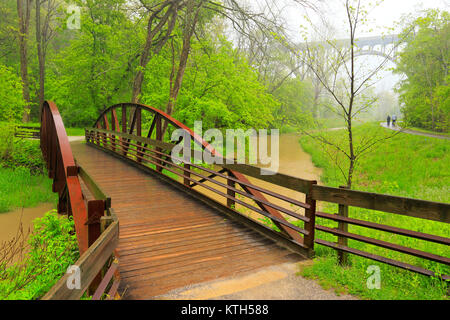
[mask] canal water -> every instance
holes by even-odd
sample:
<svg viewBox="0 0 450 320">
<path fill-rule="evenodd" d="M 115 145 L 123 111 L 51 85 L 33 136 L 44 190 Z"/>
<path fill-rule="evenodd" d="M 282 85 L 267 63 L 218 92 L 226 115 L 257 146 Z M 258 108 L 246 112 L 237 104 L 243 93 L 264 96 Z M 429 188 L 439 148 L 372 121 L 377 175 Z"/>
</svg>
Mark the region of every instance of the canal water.
<svg viewBox="0 0 450 320">
<path fill-rule="evenodd" d="M 320 177 L 322 170 L 314 166 L 310 155 L 303 150 L 299 143 L 300 135 L 296 134 L 285 134 L 280 135 L 279 152 L 279 167 L 278 172 L 292 176 L 308 180 L 316 180 L 320 185 Z M 272 184 L 252 177 L 247 177 L 252 184 L 293 199 L 300 201 L 305 201 L 305 195 L 299 192 Z M 292 206 L 284 201 L 264 194 L 269 201 L 281 207 L 295 211 L 300 214 L 304 214 L 303 210 Z M 258 221 L 265 220 L 262 216 L 253 212 L 241 205 L 236 205 L 237 210 L 251 218 Z M 201 187 L 197 187 L 196 190 L 224 204 L 227 202 L 225 198 L 211 191 Z M 204 183 L 226 194 L 226 189 L 222 188 L 211 182 Z M 237 196 L 243 201 L 257 207 L 255 203 L 251 200 L 242 196 Z M 225 179 L 216 178 L 216 180 L 226 184 Z M 268 150 L 270 150 L 270 138 L 267 138 Z"/>
<path fill-rule="evenodd" d="M 29 229 L 32 230 L 33 223 L 31 222 L 36 218 L 40 218 L 47 212 L 55 208 L 55 205 L 52 203 L 44 203 L 32 208 L 19 209 L 6 213 L 0 213 L 0 244 L 10 240 L 15 237 L 19 229 L 20 223 L 22 223 L 24 233 L 26 234 Z"/>
</svg>

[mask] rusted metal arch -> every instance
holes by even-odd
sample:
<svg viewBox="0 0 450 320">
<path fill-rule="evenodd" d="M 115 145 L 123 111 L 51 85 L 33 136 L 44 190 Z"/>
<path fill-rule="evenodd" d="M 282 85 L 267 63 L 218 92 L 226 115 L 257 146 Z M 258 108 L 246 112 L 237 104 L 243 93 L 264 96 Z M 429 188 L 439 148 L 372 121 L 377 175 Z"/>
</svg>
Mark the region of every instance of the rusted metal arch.
<svg viewBox="0 0 450 320">
<path fill-rule="evenodd" d="M 100 125 L 104 124 L 105 117 L 111 113 L 117 122 L 112 123 L 111 127 L 115 126 L 116 132 L 118 128 L 118 122 L 117 113 L 114 117 L 114 110 L 126 107 L 133 108 L 137 111 L 140 110 L 144 110 L 157 115 L 171 124 L 176 128 L 186 130 L 189 134 L 194 140 L 196 142 L 211 152 L 212 154 L 219 155 L 215 149 L 207 142 L 205 141 L 199 136 L 190 128 L 166 113 L 156 108 L 147 105 L 136 103 L 121 103 L 112 106 L 103 111 L 97 119 L 94 124 L 94 128 L 99 128 L 99 124 Z M 133 119 L 138 115 L 139 114 L 135 113 Z M 127 131 L 132 127 L 127 127 Z M 103 129 L 109 129 L 108 127 Z M 124 119 L 122 116 L 122 120 Z M 125 118 L 126 120 L 129 118 Z"/>
<path fill-rule="evenodd" d="M 185 130 L 190 135 L 193 140 L 203 148 L 207 150 L 213 155 L 220 157 L 221 155 L 206 141 L 196 134 L 193 130 L 174 118 L 168 114 L 156 108 L 147 105 L 135 103 L 122 103 L 111 106 L 102 112 L 94 124 L 94 128 L 102 128 L 108 130 L 119 131 L 119 119 L 116 110 L 122 107 L 122 131 L 131 134 L 136 130 L 138 135 L 142 134 L 141 130 L 142 126 L 142 117 L 141 113 L 143 109 L 155 115 L 153 122 L 147 135 L 150 138 L 156 125 L 157 129 L 156 139 L 162 141 L 163 137 L 160 131 L 162 127 L 162 120 L 165 120 L 176 128 Z M 278 222 L 274 221 L 275 225 L 287 236 L 300 244 L 304 243 L 303 237 L 298 233 L 291 229 L 286 227 Z M 257 201 L 258 206 L 263 210 L 276 217 L 285 220 L 281 213 L 271 207 Z M 240 186 L 255 197 L 264 201 L 268 201 L 262 193 L 257 190 L 252 189 L 244 185 Z M 242 173 L 232 170 L 228 170 L 230 175 L 243 182 L 249 184 L 249 180 Z M 128 118 L 126 115 L 126 108 L 135 109 L 130 126 L 126 125 Z M 108 121 L 108 114 L 111 114 L 111 127 Z M 135 127 L 137 123 L 137 129 Z"/>
<path fill-rule="evenodd" d="M 78 176 L 78 168 L 75 163 L 69 141 L 61 116 L 55 103 L 51 101 L 45 101 L 42 107 L 41 112 L 40 145 L 43 156 L 46 162 L 49 176 L 53 181 L 53 192 L 57 192 L 59 197 L 58 208 L 58 213 L 65 213 L 73 215 L 80 254 L 82 254 L 88 249 L 88 230 L 85 224 L 88 216 L 85 200 L 83 196 L 80 182 Z"/>
</svg>

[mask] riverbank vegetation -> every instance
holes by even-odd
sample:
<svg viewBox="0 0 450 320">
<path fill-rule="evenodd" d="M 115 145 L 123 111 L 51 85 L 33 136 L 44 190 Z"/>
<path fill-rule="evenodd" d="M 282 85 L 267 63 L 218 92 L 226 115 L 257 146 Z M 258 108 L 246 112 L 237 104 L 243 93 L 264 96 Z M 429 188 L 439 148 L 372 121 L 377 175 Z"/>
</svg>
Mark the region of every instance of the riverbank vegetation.
<svg viewBox="0 0 450 320">
<path fill-rule="evenodd" d="M 52 182 L 47 176 L 46 169 L 39 145 L 39 141 L 15 138 L 14 135 L 13 127 L 6 125 L 0 128 L 0 213 L 8 212 L 16 208 L 24 208 L 33 207 L 43 202 L 56 202 L 56 196 L 52 191 Z"/>
<path fill-rule="evenodd" d="M 59 279 L 74 262 L 78 259 L 79 255 L 73 220 L 65 217 L 59 217 L 55 210 L 47 213 L 41 218 L 35 219 L 32 233 L 21 228 L 13 239 L 0 245 L 0 300 L 33 300 L 41 298 Z"/>
<path fill-rule="evenodd" d="M 353 189 L 359 190 L 448 203 L 450 199 L 450 176 L 448 168 L 450 143 L 446 140 L 403 134 L 398 134 L 362 158 L 356 167 Z M 350 266 L 342 267 L 338 265 L 336 251 L 316 244 L 316 258 L 313 266 L 304 268 L 301 273 L 304 276 L 316 279 L 326 287 L 332 287 L 339 291 L 344 291 L 364 298 L 375 299 L 448 299 L 446 283 L 441 281 L 355 256 L 350 254 Z M 349 217 L 389 225 L 446 237 L 450 237 L 450 228 L 441 223 L 386 213 L 377 212 L 356 208 L 350 208 Z M 340 161 L 327 155 L 326 149 L 317 148 L 317 141 L 304 135 L 299 142 L 305 151 L 311 154 L 314 164 L 324 170 L 320 180 L 326 185 L 336 187 L 345 184 L 345 180 L 334 161 Z M 350 247 L 414 264 L 444 274 L 450 274 L 450 269 L 439 264 L 355 241 L 349 240 Z M 372 230 L 364 229 L 364 236 L 376 238 L 444 256 L 449 254 L 446 246 Z M 366 285 L 366 270 L 371 265 L 378 265 L 381 270 L 381 290 L 369 290 Z M 383 135 L 390 134 L 387 129 L 381 128 L 377 122 L 360 126 L 355 129 L 356 134 Z M 346 135 L 346 130 L 326 132 L 327 137 L 335 141 L 347 141 L 341 137 Z M 317 238 L 335 242 L 336 237 L 322 232 L 317 232 Z M 337 227 L 333 222 L 319 218 L 316 223 L 326 226 Z M 323 210 L 332 213 L 337 212 L 337 207 L 329 205 Z M 358 233 L 363 229 L 356 226 L 349 226 L 349 232 Z"/>
</svg>

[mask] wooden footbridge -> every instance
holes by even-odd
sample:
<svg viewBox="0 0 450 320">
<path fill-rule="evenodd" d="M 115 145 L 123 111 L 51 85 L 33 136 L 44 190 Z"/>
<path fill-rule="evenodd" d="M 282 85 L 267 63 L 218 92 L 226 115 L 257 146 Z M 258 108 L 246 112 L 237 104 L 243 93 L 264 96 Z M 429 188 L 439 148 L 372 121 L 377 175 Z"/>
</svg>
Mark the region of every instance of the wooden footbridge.
<svg viewBox="0 0 450 320">
<path fill-rule="evenodd" d="M 41 112 L 41 148 L 48 166 L 49 176 L 54 180 L 53 189 L 59 196 L 58 211 L 73 216 L 81 258 L 75 264 L 79 272 L 65 274 L 43 299 L 79 299 L 88 290 L 94 299 L 112 299 L 119 296 L 130 299 L 151 299 L 175 289 L 194 284 L 253 271 L 266 266 L 313 258 L 315 243 L 337 249 L 341 255 L 350 253 L 430 276 L 449 277 L 424 268 L 351 248 L 347 240 L 352 239 L 450 266 L 449 258 L 348 232 L 348 225 L 355 225 L 441 244 L 449 247 L 450 238 L 442 237 L 356 219 L 348 217 L 348 205 L 441 222 L 446 229 L 450 220 L 450 205 L 440 203 L 319 186 L 315 182 L 280 174 L 260 175 L 260 169 L 247 165 L 218 165 L 214 167 L 184 161 L 178 164 L 172 161 L 171 150 L 183 141 L 169 141 L 173 129 L 184 129 L 187 135 L 204 150 L 220 158 L 218 153 L 190 129 L 167 114 L 149 106 L 126 103 L 113 106 L 102 113 L 92 128 L 86 128 L 86 141 L 69 144 L 61 117 L 55 104 L 46 101 Z M 336 215 L 316 211 L 318 200 L 339 204 L 339 211 Z M 295 191 L 305 196 L 292 199 L 267 187 L 267 183 Z M 316 229 L 337 236 L 337 243 L 315 238 Z M 337 222 L 337 228 L 322 227 L 316 223 L 316 217 Z M 75 279 L 79 279 L 79 286 L 67 285 Z M 255 181 L 264 182 L 264 187 Z"/>
</svg>

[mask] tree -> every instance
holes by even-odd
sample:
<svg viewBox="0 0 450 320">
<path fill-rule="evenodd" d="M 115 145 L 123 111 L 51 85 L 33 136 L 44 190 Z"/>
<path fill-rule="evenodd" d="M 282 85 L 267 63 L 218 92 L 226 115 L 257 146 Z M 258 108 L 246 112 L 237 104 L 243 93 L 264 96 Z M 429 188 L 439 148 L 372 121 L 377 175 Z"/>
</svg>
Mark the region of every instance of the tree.
<svg viewBox="0 0 450 320">
<path fill-rule="evenodd" d="M 54 17 L 56 13 L 56 2 L 53 0 L 36 0 L 36 38 L 38 58 L 39 72 L 39 94 L 38 92 L 39 110 L 40 110 L 43 104 L 45 95 L 45 66 L 47 51 L 48 44 L 50 40 L 54 35 L 54 31 L 51 27 L 51 22 Z M 41 26 L 41 4 L 47 4 L 45 12 L 44 19 L 42 27 Z"/>
<path fill-rule="evenodd" d="M 450 128 L 449 118 L 450 110 L 450 93 L 448 89 L 450 79 L 448 68 L 450 61 L 450 13 L 443 11 L 431 10 L 426 12 L 424 16 L 417 18 L 406 26 L 403 32 L 405 47 L 400 54 L 400 59 L 396 71 L 407 76 L 399 85 L 400 99 L 404 106 L 402 110 L 408 125 L 439 131 L 449 132 Z"/>
<path fill-rule="evenodd" d="M 174 116 L 179 120 L 192 127 L 195 121 L 201 119 L 205 128 L 215 128 L 224 130 L 228 128 L 266 128 L 269 122 L 273 122 L 273 111 L 278 105 L 273 96 L 266 92 L 265 86 L 258 81 L 256 72 L 249 66 L 244 56 L 237 54 L 237 49 L 233 49 L 232 45 L 220 32 L 214 29 L 215 23 L 205 27 L 204 36 L 192 40 L 189 60 L 184 73 L 183 82 Z M 171 71 L 173 67 L 172 54 L 172 48 L 165 48 L 150 61 L 145 71 L 146 81 L 142 91 L 142 102 L 155 106 L 163 105 L 169 98 L 171 83 Z M 174 47 L 182 47 L 182 39 L 174 40 Z"/>
<path fill-rule="evenodd" d="M 23 84 L 23 98 L 26 102 L 24 109 L 22 120 L 24 122 L 28 122 L 30 119 L 31 103 L 29 87 L 28 72 L 28 42 L 31 10 L 32 0 L 17 0 L 17 10 L 19 21 L 19 36 L 18 34 L 19 42 L 20 67 L 21 76 Z"/>
<path fill-rule="evenodd" d="M 305 45 L 298 52 L 299 57 L 308 67 L 322 85 L 325 91 L 334 100 L 333 111 L 346 122 L 347 137 L 346 141 L 334 141 L 325 134 L 321 133 L 311 133 L 305 130 L 302 131 L 314 138 L 322 144 L 339 169 L 346 181 L 347 188 L 351 188 L 353 180 L 353 175 L 359 159 L 376 145 L 382 141 L 391 137 L 392 135 L 379 137 L 375 136 L 355 137 L 353 128 L 356 118 L 371 108 L 376 103 L 376 97 L 364 93 L 371 88 L 376 81 L 374 78 L 379 71 L 383 69 L 387 62 L 387 58 L 374 68 L 366 71 L 363 67 L 357 68 L 356 56 L 359 49 L 356 44 L 357 40 L 357 34 L 361 26 L 368 17 L 368 10 L 363 7 L 360 0 L 345 0 L 342 4 L 346 14 L 347 35 L 349 39 L 347 43 L 326 38 L 320 43 L 310 44 L 305 35 Z M 317 48 L 324 48 L 328 53 L 328 64 L 318 63 Z M 340 156 L 347 160 L 342 164 L 339 160 Z M 309 20 L 311 27 L 315 28 L 313 23 Z"/>
<path fill-rule="evenodd" d="M 23 113 L 23 107 L 26 105 L 22 97 L 22 84 L 20 78 L 9 68 L 5 66 L 0 64 L 0 121 L 16 121 L 20 119 Z"/>
<path fill-rule="evenodd" d="M 213 1 L 207 0 L 192 0 L 152 1 L 138 0 L 147 11 L 149 15 L 146 42 L 141 55 L 140 65 L 137 69 L 133 87 L 133 101 L 137 102 L 142 91 L 143 71 L 151 58 L 151 54 L 159 51 L 167 42 L 176 28 L 178 19 L 178 27 L 181 31 L 182 37 L 182 46 L 177 65 L 174 58 L 175 54 L 173 49 L 173 65 L 170 80 L 170 92 L 166 110 L 169 115 L 173 113 L 182 84 L 189 55 L 192 37 L 196 33 L 198 25 L 203 25 L 215 16 L 219 16 L 229 21 L 234 29 L 240 34 L 250 37 L 254 28 L 265 35 L 275 34 L 279 28 L 276 21 L 270 19 L 260 12 L 255 12 L 249 8 L 242 5 L 236 0 Z M 296 2 L 304 4 L 309 2 L 301 0 Z M 200 24 L 201 17 L 205 18 Z M 168 125 L 164 124 L 164 130 Z"/>
</svg>

